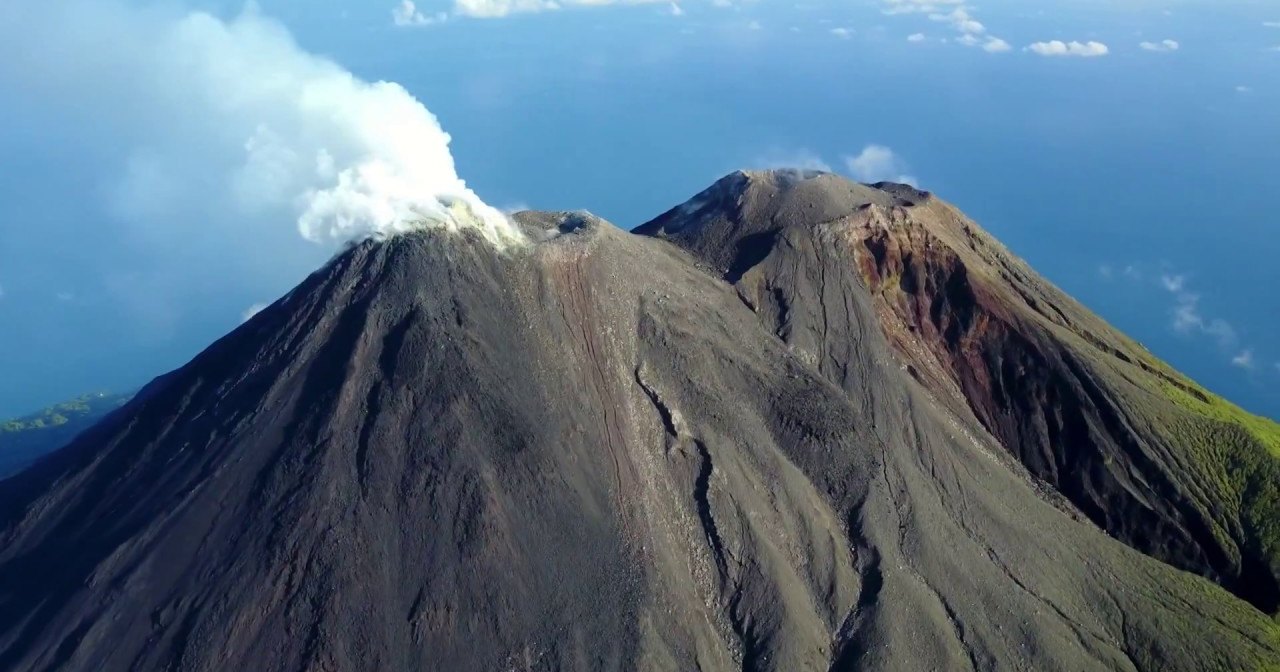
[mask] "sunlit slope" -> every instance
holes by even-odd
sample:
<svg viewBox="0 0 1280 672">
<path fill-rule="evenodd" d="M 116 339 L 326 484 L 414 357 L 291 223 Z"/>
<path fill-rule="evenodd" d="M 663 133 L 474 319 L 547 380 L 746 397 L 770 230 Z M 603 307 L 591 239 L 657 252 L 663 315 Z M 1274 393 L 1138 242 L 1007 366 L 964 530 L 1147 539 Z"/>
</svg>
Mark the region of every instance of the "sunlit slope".
<svg viewBox="0 0 1280 672">
<path fill-rule="evenodd" d="M 667 239 L 690 251 L 729 281 L 762 322 L 854 396 L 863 396 L 862 382 L 849 376 L 847 363 L 858 355 L 845 287 L 856 286 L 872 294 L 878 325 L 907 369 L 961 420 L 992 436 L 1033 475 L 1114 536 L 1152 556 L 1212 579 L 1270 614 L 1280 607 L 1279 464 L 1280 432 L 1274 422 L 1251 415 L 1203 390 L 1050 284 L 959 211 L 930 194 L 895 184 L 861 185 L 827 174 L 737 173 L 636 231 Z"/>
</svg>

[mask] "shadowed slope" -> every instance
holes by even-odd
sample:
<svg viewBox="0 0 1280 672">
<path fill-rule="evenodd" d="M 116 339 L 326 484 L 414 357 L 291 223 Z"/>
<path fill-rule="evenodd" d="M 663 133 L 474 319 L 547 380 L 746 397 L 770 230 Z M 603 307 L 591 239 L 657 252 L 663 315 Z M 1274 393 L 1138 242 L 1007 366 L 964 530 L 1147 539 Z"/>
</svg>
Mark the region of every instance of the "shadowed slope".
<svg viewBox="0 0 1280 672">
<path fill-rule="evenodd" d="M 643 669 L 647 670 L 1250 669 L 1280 662 L 1280 642 L 1271 621 L 1212 584 L 1138 554 L 1045 500 L 1031 480 L 906 373 L 877 322 L 877 297 L 852 281 L 824 287 L 844 313 L 842 340 L 857 344 L 840 363 L 842 387 L 832 382 L 832 364 L 778 338 L 731 288 L 664 242 L 626 234 L 586 215 L 526 214 L 519 218 L 543 242 L 505 255 L 464 236 L 425 232 L 355 247 L 177 372 L 155 382 L 119 414 L 19 477 L 0 484 L 0 668 L 8 670 L 344 670 Z M 809 275 L 835 272 L 837 258 L 814 249 Z"/>
</svg>

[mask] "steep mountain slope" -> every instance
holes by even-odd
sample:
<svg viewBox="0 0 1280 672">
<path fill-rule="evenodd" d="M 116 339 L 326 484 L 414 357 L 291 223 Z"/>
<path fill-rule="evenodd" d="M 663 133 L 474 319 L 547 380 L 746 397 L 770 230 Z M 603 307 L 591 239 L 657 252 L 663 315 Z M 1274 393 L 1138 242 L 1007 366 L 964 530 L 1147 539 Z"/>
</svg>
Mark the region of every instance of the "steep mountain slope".
<svg viewBox="0 0 1280 672">
<path fill-rule="evenodd" d="M 127 402 L 132 395 L 97 393 L 78 397 L 27 416 L 16 418 L 0 423 L 0 480 L 21 470 L 42 456 L 66 444 L 78 434 Z"/>
<path fill-rule="evenodd" d="M 518 218 L 539 243 L 501 253 L 468 234 L 420 233 L 357 245 L 183 368 L 157 380 L 119 413 L 18 477 L 0 483 L 0 669 L 11 670 L 598 670 L 855 670 L 999 669 L 1240 670 L 1280 665 L 1280 633 L 1270 619 L 1212 583 L 1131 550 L 1058 502 L 979 429 L 936 400 L 905 368 L 880 326 L 878 297 L 855 274 L 825 289 L 842 312 L 839 369 L 798 342 L 802 323 L 790 321 L 789 344 L 727 284 L 666 242 L 627 234 L 587 215 L 525 213 Z M 806 276 L 835 268 L 837 255 L 821 254 Z"/>
<path fill-rule="evenodd" d="M 931 195 L 900 184 L 858 185 L 829 174 L 737 173 L 637 231 L 674 241 L 723 274 L 767 326 L 856 399 L 866 394 L 865 381 L 849 374 L 848 365 L 862 347 L 856 334 L 866 316 L 845 310 L 848 294 L 870 291 L 879 328 L 911 371 L 940 401 L 993 436 L 1039 480 L 1052 487 L 1109 533 L 1151 556 L 1214 580 L 1270 614 L 1280 606 L 1280 425 L 1252 416 L 1207 393 L 1052 286 L 953 207 Z"/>
</svg>

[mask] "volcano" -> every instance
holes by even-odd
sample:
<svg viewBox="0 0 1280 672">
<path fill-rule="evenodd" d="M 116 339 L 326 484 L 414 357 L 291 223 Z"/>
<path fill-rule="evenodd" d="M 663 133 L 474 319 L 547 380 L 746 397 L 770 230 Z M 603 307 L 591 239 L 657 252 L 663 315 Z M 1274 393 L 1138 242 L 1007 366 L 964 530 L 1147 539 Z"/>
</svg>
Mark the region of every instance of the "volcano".
<svg viewBox="0 0 1280 672">
<path fill-rule="evenodd" d="M 533 244 L 498 250 L 474 232 L 424 231 L 355 244 L 278 301 L 60 450 L 0 486 L 0 669 L 11 670 L 1237 670 L 1280 666 L 1280 629 L 1276 627 L 1279 522 L 1276 427 L 1211 396 L 1054 288 L 948 203 L 904 185 L 859 185 L 827 173 L 736 173 L 631 234 L 585 213 L 520 213 L 514 218 Z"/>
</svg>

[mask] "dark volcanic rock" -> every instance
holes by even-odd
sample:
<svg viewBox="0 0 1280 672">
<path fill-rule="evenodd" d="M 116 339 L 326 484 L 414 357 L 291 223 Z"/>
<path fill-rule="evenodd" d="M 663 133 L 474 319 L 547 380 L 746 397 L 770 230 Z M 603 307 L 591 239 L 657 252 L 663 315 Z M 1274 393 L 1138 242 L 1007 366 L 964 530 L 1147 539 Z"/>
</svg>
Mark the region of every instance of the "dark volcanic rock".
<svg viewBox="0 0 1280 672">
<path fill-rule="evenodd" d="M 881 301 L 817 239 L 793 238 L 788 223 L 808 211 L 838 218 L 841 209 L 928 199 L 816 179 L 848 190 L 836 204 L 786 188 L 769 197 L 768 223 L 750 209 L 687 223 L 732 240 L 731 226 L 802 250 L 792 275 L 827 311 L 821 324 L 755 274 L 764 262 L 736 264 L 743 248 L 707 261 L 722 270 L 709 274 L 671 244 L 617 230 L 587 215 L 524 213 L 519 220 L 543 242 L 502 253 L 464 234 L 422 233 L 358 245 L 73 444 L 0 487 L 0 670 L 463 670 L 1242 669 L 1280 662 L 1280 642 L 1270 619 L 1212 584 L 1128 549 L 1058 503 L 985 433 L 916 380 L 880 324 Z M 737 267 L 737 288 L 720 277 Z"/>
<path fill-rule="evenodd" d="M 1280 439 L 1280 427 L 1217 401 L 1052 286 L 954 208 L 907 185 L 874 184 L 881 196 L 832 175 L 733 175 L 702 195 L 636 231 L 669 239 L 715 266 L 778 335 L 856 399 L 866 395 L 865 378 L 849 375 L 848 361 L 861 355 L 857 332 L 866 316 L 843 308 L 851 294 L 873 295 L 879 326 L 910 370 L 945 405 L 997 440 L 1039 480 L 1052 487 L 1108 532 L 1147 554 L 1214 580 L 1271 614 L 1280 606 L 1280 518 L 1280 468 L 1265 443 Z M 768 241 L 757 245 L 760 233 L 730 222 L 768 222 Z"/>
</svg>

